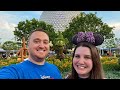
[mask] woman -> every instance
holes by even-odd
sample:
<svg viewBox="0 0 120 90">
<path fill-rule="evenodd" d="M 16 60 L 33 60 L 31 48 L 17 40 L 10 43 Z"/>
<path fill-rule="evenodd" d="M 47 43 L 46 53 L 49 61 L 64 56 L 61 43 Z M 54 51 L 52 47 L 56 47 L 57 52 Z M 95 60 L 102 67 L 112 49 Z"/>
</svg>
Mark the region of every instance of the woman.
<svg viewBox="0 0 120 90">
<path fill-rule="evenodd" d="M 76 46 L 73 53 L 72 66 L 72 70 L 71 74 L 66 78 L 69 79 L 103 79 L 104 77 L 103 70 L 100 60 L 100 56 L 98 51 L 96 47 L 97 46 L 102 44 L 104 40 L 104 39 L 100 34 L 96 34 L 91 32 L 85 32 L 87 33 L 81 32 L 79 32 L 79 33 L 73 36 L 72 40 L 73 44 L 77 45 Z"/>
</svg>

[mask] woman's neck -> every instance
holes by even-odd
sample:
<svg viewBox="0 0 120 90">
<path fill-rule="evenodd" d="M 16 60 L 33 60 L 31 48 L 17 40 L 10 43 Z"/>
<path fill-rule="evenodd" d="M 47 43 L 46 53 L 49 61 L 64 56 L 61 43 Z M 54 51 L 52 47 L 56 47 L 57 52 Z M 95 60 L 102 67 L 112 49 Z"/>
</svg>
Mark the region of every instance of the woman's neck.
<svg viewBox="0 0 120 90">
<path fill-rule="evenodd" d="M 79 78 L 84 79 L 88 79 L 89 78 L 89 74 L 87 75 L 78 75 Z"/>
</svg>

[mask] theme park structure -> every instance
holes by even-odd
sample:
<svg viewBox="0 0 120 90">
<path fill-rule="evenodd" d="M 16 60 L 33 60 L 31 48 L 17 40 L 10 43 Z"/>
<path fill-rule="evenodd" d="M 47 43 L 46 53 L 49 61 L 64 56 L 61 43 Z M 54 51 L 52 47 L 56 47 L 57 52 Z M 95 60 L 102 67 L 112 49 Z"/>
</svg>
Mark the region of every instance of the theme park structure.
<svg viewBox="0 0 120 90">
<path fill-rule="evenodd" d="M 22 46 L 18 51 L 17 53 L 18 59 L 22 59 L 20 60 L 22 61 L 29 56 L 26 55 L 28 54 L 28 50 L 26 46 L 26 42 L 24 36 L 22 39 Z"/>
</svg>

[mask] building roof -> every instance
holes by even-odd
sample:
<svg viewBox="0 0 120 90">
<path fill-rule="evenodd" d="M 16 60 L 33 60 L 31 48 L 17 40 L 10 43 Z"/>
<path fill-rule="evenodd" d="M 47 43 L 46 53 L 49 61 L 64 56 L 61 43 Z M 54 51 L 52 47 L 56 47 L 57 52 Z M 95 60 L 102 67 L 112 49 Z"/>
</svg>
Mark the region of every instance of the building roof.
<svg viewBox="0 0 120 90">
<path fill-rule="evenodd" d="M 57 31 L 64 31 L 66 27 L 68 27 L 71 20 L 75 17 L 80 14 L 80 11 L 43 11 L 42 15 L 40 17 L 40 21 L 43 21 L 52 25 L 53 25 L 54 29 Z"/>
<path fill-rule="evenodd" d="M 0 52 L 6 52 L 6 50 L 5 50 L 1 48 L 0 47 Z"/>
</svg>

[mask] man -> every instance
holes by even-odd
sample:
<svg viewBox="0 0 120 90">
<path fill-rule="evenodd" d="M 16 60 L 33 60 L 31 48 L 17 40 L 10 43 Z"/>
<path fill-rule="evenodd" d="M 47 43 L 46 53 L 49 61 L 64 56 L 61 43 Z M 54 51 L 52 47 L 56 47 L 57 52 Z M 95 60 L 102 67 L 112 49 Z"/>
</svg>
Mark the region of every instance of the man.
<svg viewBox="0 0 120 90">
<path fill-rule="evenodd" d="M 31 33 L 29 37 L 28 44 L 28 49 L 29 55 L 28 59 L 23 61 L 23 62 L 20 63 L 15 65 L 11 65 L 6 67 L 3 67 L 0 71 L 0 79 L 60 79 L 62 78 L 60 72 L 56 66 L 45 61 L 45 57 L 46 58 L 48 54 L 50 49 L 49 44 L 49 37 L 47 33 L 42 29 L 37 29 Z"/>
</svg>

